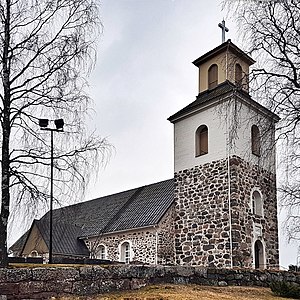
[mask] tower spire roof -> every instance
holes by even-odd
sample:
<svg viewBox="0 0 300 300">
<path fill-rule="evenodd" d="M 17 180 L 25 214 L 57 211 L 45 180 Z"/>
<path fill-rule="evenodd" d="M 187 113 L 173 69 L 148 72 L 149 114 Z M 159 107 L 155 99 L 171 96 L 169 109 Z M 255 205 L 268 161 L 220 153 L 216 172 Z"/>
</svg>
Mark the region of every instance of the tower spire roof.
<svg viewBox="0 0 300 300">
<path fill-rule="evenodd" d="M 201 56 L 193 62 L 194 65 L 198 67 L 203 63 L 210 59 L 227 50 L 231 51 L 250 65 L 254 64 L 256 62 L 252 58 L 243 51 L 233 43 L 232 43 L 230 39 L 213 49 Z"/>
</svg>

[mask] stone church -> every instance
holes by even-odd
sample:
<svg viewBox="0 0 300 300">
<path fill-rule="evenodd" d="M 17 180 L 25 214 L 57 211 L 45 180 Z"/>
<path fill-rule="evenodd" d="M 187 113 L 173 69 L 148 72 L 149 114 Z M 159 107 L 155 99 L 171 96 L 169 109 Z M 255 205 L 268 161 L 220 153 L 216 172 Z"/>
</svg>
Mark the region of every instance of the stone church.
<svg viewBox="0 0 300 300">
<path fill-rule="evenodd" d="M 252 99 L 248 92 L 249 67 L 256 62 L 229 40 L 196 59 L 193 63 L 199 70 L 199 93 L 194 101 L 167 119 L 174 124 L 174 178 L 134 189 L 53 210 L 53 256 L 74 257 L 90 257 L 130 263 L 134 261 L 151 264 L 172 264 L 202 266 L 222 268 L 242 267 L 253 268 L 278 268 L 279 262 L 275 158 L 275 125 L 279 117 Z M 10 249 L 15 256 L 47 256 L 49 252 L 49 212 L 39 220 L 34 220 L 31 227 Z"/>
</svg>

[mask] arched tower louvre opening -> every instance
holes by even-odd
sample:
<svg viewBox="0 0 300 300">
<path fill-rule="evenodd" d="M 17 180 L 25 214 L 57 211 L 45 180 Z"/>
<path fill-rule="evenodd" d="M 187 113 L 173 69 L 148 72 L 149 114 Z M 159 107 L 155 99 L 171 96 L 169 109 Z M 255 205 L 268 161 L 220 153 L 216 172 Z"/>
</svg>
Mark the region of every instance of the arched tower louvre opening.
<svg viewBox="0 0 300 300">
<path fill-rule="evenodd" d="M 208 89 L 210 89 L 215 88 L 218 84 L 218 68 L 217 64 L 213 64 L 208 70 Z"/>
<path fill-rule="evenodd" d="M 206 125 L 202 125 L 197 128 L 195 136 L 196 156 L 199 156 L 204 155 L 208 153 L 208 129 Z"/>
<path fill-rule="evenodd" d="M 238 63 L 236 63 L 235 66 L 235 82 L 237 86 L 238 87 L 242 87 L 243 73 L 243 71 L 241 65 Z"/>
</svg>

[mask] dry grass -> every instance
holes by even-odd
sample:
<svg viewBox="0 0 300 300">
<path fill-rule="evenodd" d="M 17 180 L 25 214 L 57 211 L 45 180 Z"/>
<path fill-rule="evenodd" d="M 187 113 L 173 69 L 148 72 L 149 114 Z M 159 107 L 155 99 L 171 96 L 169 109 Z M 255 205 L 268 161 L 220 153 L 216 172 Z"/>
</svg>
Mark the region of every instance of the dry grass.
<svg viewBox="0 0 300 300">
<path fill-rule="evenodd" d="M 191 285 L 184 286 L 176 285 L 159 285 L 155 286 L 150 286 L 137 291 L 131 291 L 107 294 L 95 297 L 64 297 L 59 299 L 64 300 L 69 300 L 73 299 L 80 300 L 101 300 L 99 299 L 106 300 L 112 299 L 119 300 L 197 300 L 237 300 L 275 300 L 284 299 L 286 298 L 277 297 L 273 295 L 269 288 L 249 287 L 215 287 Z"/>
</svg>

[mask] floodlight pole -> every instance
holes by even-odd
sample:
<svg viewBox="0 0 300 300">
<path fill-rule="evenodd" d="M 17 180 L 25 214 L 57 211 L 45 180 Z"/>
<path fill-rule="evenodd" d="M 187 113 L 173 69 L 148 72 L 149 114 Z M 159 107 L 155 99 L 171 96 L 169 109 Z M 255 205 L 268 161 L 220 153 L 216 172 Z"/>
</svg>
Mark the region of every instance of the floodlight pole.
<svg viewBox="0 0 300 300">
<path fill-rule="evenodd" d="M 54 171 L 54 164 L 53 137 L 53 133 L 54 131 L 58 132 L 62 132 L 63 130 L 64 121 L 62 119 L 56 120 L 54 121 L 56 126 L 56 128 L 47 128 L 49 119 L 40 119 L 39 124 L 40 124 L 40 128 L 41 130 L 50 131 L 51 137 L 51 150 L 50 167 L 51 171 L 50 176 L 50 201 L 49 222 L 49 259 L 48 263 L 51 264 L 53 263 L 53 190 L 54 174 L 53 169 Z M 46 125 L 45 122 L 43 125 L 43 121 L 46 121 Z"/>
<path fill-rule="evenodd" d="M 54 168 L 53 159 L 53 131 L 55 130 L 50 130 L 51 136 L 51 167 L 50 186 L 50 218 L 49 227 L 50 225 L 49 232 L 49 264 L 51 264 L 53 263 L 52 254 L 53 253 L 52 249 L 52 245 L 53 241 L 52 242 L 53 232 L 53 179 L 54 181 L 53 174 L 53 166 Z"/>
</svg>

